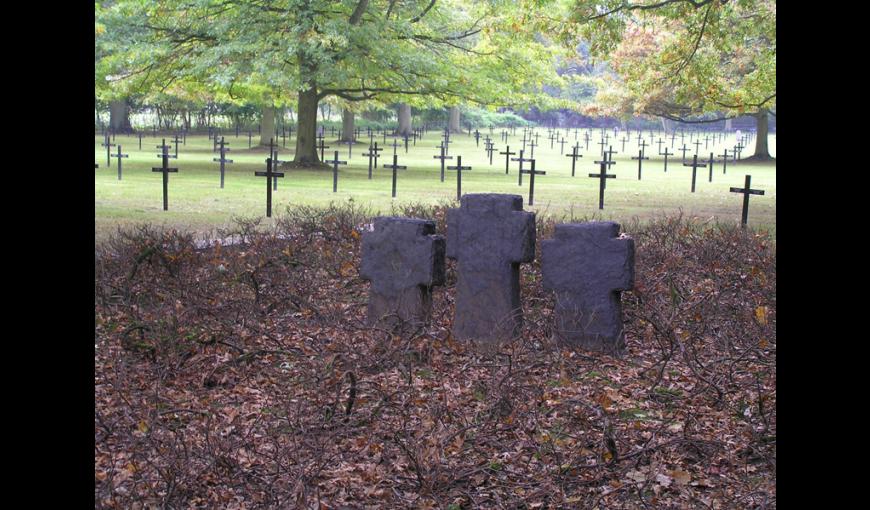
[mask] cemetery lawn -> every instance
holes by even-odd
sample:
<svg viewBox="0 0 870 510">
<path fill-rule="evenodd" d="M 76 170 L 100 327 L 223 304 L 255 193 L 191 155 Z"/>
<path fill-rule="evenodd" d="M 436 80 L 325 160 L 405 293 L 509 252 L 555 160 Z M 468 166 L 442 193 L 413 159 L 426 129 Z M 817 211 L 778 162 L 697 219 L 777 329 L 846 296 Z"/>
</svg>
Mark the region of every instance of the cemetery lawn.
<svg viewBox="0 0 870 510">
<path fill-rule="evenodd" d="M 540 240 L 553 237 L 554 221 L 539 224 L 536 260 L 519 268 L 524 321 L 520 339 L 480 350 L 451 336 L 457 282 L 455 263 L 448 261 L 446 284 L 434 290 L 432 325 L 410 337 L 365 326 L 367 283 L 359 278 L 361 236 L 355 226 L 366 219 L 345 206 L 316 221 L 314 217 L 283 225 L 282 235 L 253 234 L 244 246 L 197 249 L 190 234 L 139 229 L 95 247 L 95 501 L 100 508 L 693 508 L 776 508 L 776 243 L 738 228 L 715 228 L 684 220 L 652 221 L 631 230 L 637 246 L 635 288 L 622 294 L 627 352 L 619 358 L 552 344 L 554 298 L 541 287 Z M 434 214 L 443 233 L 444 208 Z"/>
<path fill-rule="evenodd" d="M 490 165 L 482 137 L 478 148 L 472 135 L 453 134 L 446 166 L 456 165 L 455 155 L 461 155 L 463 164 L 474 168 L 462 174 L 462 194 L 488 192 L 522 194 L 526 210 L 537 211 L 540 216 L 566 220 L 605 219 L 627 223 L 634 219 L 644 222 L 667 215 L 680 215 L 712 223 L 739 224 L 743 195 L 729 192 L 730 187 L 743 187 L 745 174 L 752 174 L 752 188 L 764 190 L 765 195 L 750 197 L 749 226 L 766 231 L 776 238 L 776 164 L 727 163 L 727 174 L 723 176 L 721 163 L 715 163 L 712 183 L 708 182 L 709 170 L 698 168 L 695 194 L 691 192 L 691 168 L 681 166 L 678 137 L 673 149 L 669 140 L 661 146 L 678 155 L 668 157 L 668 173 L 663 172 L 663 156 L 657 156 L 657 143 L 647 147 L 641 182 L 637 178 L 637 162 L 628 159 L 638 153 L 636 136 L 626 144 L 624 153 L 621 142 L 612 143 L 617 164 L 607 170 L 618 178 L 608 179 L 603 212 L 598 210 L 598 180 L 587 176 L 600 168 L 591 161 L 600 160 L 597 129 L 586 151 L 581 130 L 578 139 L 583 157 L 577 160 L 575 177 L 571 177 L 571 159 L 561 154 L 558 141 L 552 149 L 543 129 L 537 129 L 542 133 L 535 151 L 537 169 L 548 172 L 535 180 L 535 205 L 528 206 L 528 174 L 523 175 L 523 187 L 517 185 L 517 162 L 511 162 L 510 174 L 505 176 L 505 144 L 501 142 L 498 128 L 492 131 L 496 149 Z M 266 148 L 247 149 L 247 136 L 226 138 L 230 144 L 224 189 L 220 189 L 218 155 L 212 152 L 212 142 L 204 135 L 188 137 L 186 145 L 179 144 L 179 159 L 169 159 L 169 166 L 180 170 L 169 176 L 169 211 L 162 211 L 162 175 L 150 170 L 162 164 L 156 149 L 162 139 L 143 135 L 141 152 L 135 136 L 117 136 L 114 143 L 123 145 L 123 180 L 117 180 L 117 158 L 113 157 L 108 168 L 101 136 L 95 135 L 95 162 L 101 166 L 95 170 L 95 238 L 99 244 L 120 226 L 151 223 L 203 234 L 231 224 L 233 217 L 264 217 L 263 225 L 273 224 L 274 220 L 265 220 L 265 178 L 253 176 L 255 171 L 265 171 Z M 364 156 L 369 140 L 355 145 L 348 165 L 339 167 L 338 193 L 332 193 L 332 170 L 279 169 L 285 173 L 273 195 L 273 217 L 278 217 L 291 205 L 324 205 L 352 200 L 356 205 L 385 214 L 404 204 L 456 204 L 456 171 L 445 170 L 445 181 L 441 183 L 437 146 L 441 140 L 439 131 L 431 131 L 406 153 L 402 144 L 397 150 L 399 165 L 408 165 L 408 170 L 398 170 L 397 199 L 390 198 L 392 171 L 381 166 L 392 162 L 392 146 L 382 152 L 372 179 L 368 180 L 368 158 Z M 348 149 L 328 139 L 324 159 L 332 159 L 338 146 L 340 160 L 347 161 Z M 296 139 L 287 140 L 287 149 L 279 149 L 279 159 L 291 160 Z M 733 135 L 724 143 L 705 151 L 718 155 L 735 144 Z M 512 152 L 518 152 L 522 139 L 511 135 L 508 143 Z M 567 155 L 575 141 L 572 129 L 564 146 Z M 771 154 L 775 156 L 776 136 L 771 133 L 769 141 Z M 384 138 L 375 137 L 381 147 Z"/>
</svg>

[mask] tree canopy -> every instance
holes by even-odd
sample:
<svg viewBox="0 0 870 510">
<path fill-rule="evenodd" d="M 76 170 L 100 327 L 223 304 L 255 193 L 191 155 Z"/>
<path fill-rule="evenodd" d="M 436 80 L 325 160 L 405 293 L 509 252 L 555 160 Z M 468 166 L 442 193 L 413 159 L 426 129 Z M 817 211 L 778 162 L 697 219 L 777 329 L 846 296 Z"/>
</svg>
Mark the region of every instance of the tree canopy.
<svg viewBox="0 0 870 510">
<path fill-rule="evenodd" d="M 345 101 L 405 102 L 417 106 L 450 105 L 468 103 L 497 106 L 546 103 L 548 97 L 539 93 L 543 84 L 558 82 L 552 63 L 557 47 L 549 45 L 516 22 L 517 6 L 510 2 L 494 1 L 472 2 L 424 0 L 399 1 L 357 0 L 237 0 L 161 0 L 154 2 L 127 0 L 97 11 L 98 24 L 106 28 L 96 36 L 105 55 L 97 69 L 98 78 L 108 78 L 108 88 L 117 91 L 204 90 L 269 106 L 297 102 L 299 115 L 297 162 L 316 162 L 313 137 L 317 103 L 326 98 L 339 98 Z"/>
<path fill-rule="evenodd" d="M 645 114 L 686 122 L 706 122 L 748 114 L 764 116 L 776 107 L 776 6 L 774 0 L 669 0 L 628 2 L 623 0 L 575 0 L 571 15 L 576 34 L 590 42 L 592 56 L 608 60 L 613 73 L 600 90 L 595 110 L 599 113 L 616 115 Z M 766 131 L 759 139 L 766 151 Z"/>
</svg>

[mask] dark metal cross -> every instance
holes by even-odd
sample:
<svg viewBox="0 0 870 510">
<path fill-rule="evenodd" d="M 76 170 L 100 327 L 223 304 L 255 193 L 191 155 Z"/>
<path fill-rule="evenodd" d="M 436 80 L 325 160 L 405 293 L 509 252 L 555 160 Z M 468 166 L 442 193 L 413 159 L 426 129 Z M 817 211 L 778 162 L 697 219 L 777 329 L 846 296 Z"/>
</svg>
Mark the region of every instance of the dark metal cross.
<svg viewBox="0 0 870 510">
<path fill-rule="evenodd" d="M 377 156 L 377 152 L 375 150 L 376 142 L 374 146 L 370 144 L 368 150 L 370 151 L 362 155 L 368 157 L 368 179 L 371 180 L 372 176 L 372 171 L 374 158 Z"/>
<path fill-rule="evenodd" d="M 272 180 L 280 177 L 284 177 L 284 173 L 273 171 L 273 162 L 271 157 L 266 159 L 267 168 L 267 172 L 255 172 L 255 176 L 266 177 L 266 190 L 267 194 L 266 215 L 267 217 L 271 217 L 272 207 Z"/>
<path fill-rule="evenodd" d="M 112 143 L 111 144 L 110 139 L 108 134 L 106 134 L 104 140 L 104 142 L 100 145 L 106 147 L 107 151 L 107 166 L 110 166 L 111 156 L 111 147 L 115 146 L 116 145 Z"/>
<path fill-rule="evenodd" d="M 695 146 L 696 144 L 696 149 L 695 154 L 698 154 L 700 143 L 701 145 L 700 138 L 693 143 Z"/>
<path fill-rule="evenodd" d="M 625 149 L 625 144 L 629 139 L 629 138 L 624 136 L 622 140 L 621 139 L 622 145 L 621 151 L 622 150 L 624 153 Z"/>
<path fill-rule="evenodd" d="M 741 142 L 734 147 L 734 152 L 736 153 L 736 157 L 732 160 L 735 161 L 735 162 L 739 160 L 743 148 L 745 148 L 742 144 Z"/>
<path fill-rule="evenodd" d="M 529 143 L 529 147 L 531 148 L 531 158 L 534 158 L 534 148 L 539 145 L 535 142 L 537 141 L 533 141 Z M 537 136 L 536 134 L 536 138 L 537 140 Z"/>
<path fill-rule="evenodd" d="M 696 171 L 698 167 L 706 167 L 706 164 L 700 163 L 697 162 L 697 153 L 693 157 L 693 162 L 690 164 L 684 163 L 683 166 L 692 166 L 692 181 L 691 192 L 694 193 L 695 191 L 696 175 Z"/>
<path fill-rule="evenodd" d="M 601 161 L 594 161 L 594 163 L 600 165 L 600 173 L 590 173 L 588 177 L 600 179 L 599 188 L 599 209 L 603 210 L 604 204 L 604 192 L 606 188 L 606 179 L 611 178 L 616 178 L 615 174 L 607 174 L 606 171 L 608 166 L 616 163 L 605 158 Z"/>
<path fill-rule="evenodd" d="M 731 187 L 729 192 L 740 193 L 744 195 L 741 220 L 741 226 L 745 228 L 748 218 L 749 195 L 764 195 L 764 190 L 755 190 L 751 189 L 751 175 L 745 175 L 745 187 L 741 188 Z"/>
<path fill-rule="evenodd" d="M 536 164 L 535 159 L 531 159 L 531 170 L 520 170 L 521 174 L 526 173 L 530 175 L 529 179 L 530 183 L 529 200 L 528 205 L 533 205 L 534 193 L 534 189 L 535 175 L 546 175 L 546 171 L 536 171 Z"/>
<path fill-rule="evenodd" d="M 470 170 L 473 168 L 470 166 L 462 166 L 461 161 L 461 156 L 457 156 L 457 166 L 448 166 L 446 170 L 457 170 L 457 201 L 459 201 L 461 197 L 461 180 L 462 170 Z"/>
<path fill-rule="evenodd" d="M 520 150 L 518 158 L 511 158 L 511 161 L 519 161 L 518 184 L 520 186 L 522 185 L 523 165 L 524 162 L 531 161 L 531 159 L 524 158 L 524 150 Z"/>
<path fill-rule="evenodd" d="M 440 173 L 441 182 L 444 182 L 445 168 L 445 159 L 452 159 L 454 157 L 446 155 L 446 149 L 445 145 L 442 140 L 442 143 L 436 148 L 440 149 L 440 155 L 433 156 L 434 159 L 440 159 L 441 175 Z"/>
<path fill-rule="evenodd" d="M 576 176 L 575 175 L 576 159 L 584 156 L 578 154 L 579 143 L 574 145 L 572 149 L 572 154 L 571 154 L 565 156 L 572 158 L 572 177 Z"/>
<path fill-rule="evenodd" d="M 509 172 L 509 168 L 510 156 L 516 154 L 516 152 L 511 152 L 509 146 L 506 146 L 506 151 L 504 152 L 499 152 L 500 155 L 505 155 L 506 157 L 506 176 Z"/>
<path fill-rule="evenodd" d="M 639 144 L 639 146 L 642 152 L 645 152 L 645 147 L 648 146 L 648 145 L 644 139 L 642 142 L 642 143 Z"/>
<path fill-rule="evenodd" d="M 326 146 L 324 140 L 323 134 L 321 133 L 318 137 L 319 141 L 319 144 L 315 146 L 320 150 L 320 160 L 323 161 L 324 157 L 324 151 L 326 148 L 330 148 L 330 146 Z"/>
<path fill-rule="evenodd" d="M 338 161 L 338 151 L 334 151 L 334 160 L 328 160 L 323 163 L 333 164 L 333 193 L 337 192 L 338 180 L 338 165 L 345 165 L 348 163 L 345 161 Z"/>
<path fill-rule="evenodd" d="M 718 155 L 724 158 L 722 160 L 723 164 L 723 176 L 726 172 L 728 155 L 728 151 L 729 150 L 725 149 L 723 154 Z"/>
<path fill-rule="evenodd" d="M 682 161 L 685 165 L 685 154 L 689 149 L 688 150 L 684 143 L 682 149 L 678 149 L 682 152 Z"/>
<path fill-rule="evenodd" d="M 607 145 L 604 139 L 602 137 L 602 139 L 599 143 L 599 144 L 601 147 L 601 149 L 600 154 L 604 155 L 604 147 Z"/>
<path fill-rule="evenodd" d="M 176 158 L 177 160 L 178 154 L 178 143 L 182 141 L 178 134 L 175 134 L 172 140 L 171 139 L 171 143 L 174 143 L 174 158 Z"/>
<path fill-rule="evenodd" d="M 112 156 L 118 158 L 118 180 L 122 180 L 122 158 L 127 158 L 130 156 L 127 154 L 122 154 L 121 151 L 122 149 L 120 144 L 116 146 L 119 148 L 117 154 Z"/>
<path fill-rule="evenodd" d="M 224 187 L 225 164 L 234 162 L 232 160 L 226 159 L 226 152 L 231 150 L 225 146 L 230 144 L 225 141 L 222 135 L 219 145 L 220 154 L 220 158 L 213 158 L 213 161 L 217 161 L 220 162 L 220 186 L 222 190 Z"/>
<path fill-rule="evenodd" d="M 560 150 L 560 154 L 564 154 L 564 146 L 566 142 L 566 138 L 562 138 L 559 143 L 560 143 L 561 147 Z"/>
<path fill-rule="evenodd" d="M 494 148 L 494 143 L 491 142 L 493 141 L 487 140 L 486 145 L 486 150 L 488 154 L 489 158 L 489 162 L 491 166 L 492 164 L 493 152 L 498 149 Z"/>
<path fill-rule="evenodd" d="M 710 156 L 708 161 L 709 169 L 709 175 L 708 182 L 712 182 L 714 155 L 711 151 Z"/>
<path fill-rule="evenodd" d="M 397 165 L 397 156 L 394 152 L 393 158 L 393 162 L 391 166 L 386 164 L 382 167 L 387 168 L 392 168 L 393 171 L 392 176 L 392 198 L 396 197 L 397 170 L 398 169 L 407 169 L 407 166 L 401 166 Z"/>
<path fill-rule="evenodd" d="M 638 157 L 631 157 L 632 160 L 637 160 L 638 162 L 638 180 L 641 180 L 642 162 L 644 160 L 648 160 L 649 158 L 650 157 L 645 157 L 642 149 L 640 149 L 638 155 Z"/>
<path fill-rule="evenodd" d="M 667 170 L 667 166 L 668 156 L 672 155 L 675 153 L 670 153 L 666 146 L 666 148 L 665 152 L 659 154 L 664 155 L 664 171 L 666 174 Z"/>
<path fill-rule="evenodd" d="M 168 160 L 170 157 L 168 153 L 168 146 L 165 145 L 165 138 L 161 158 L 162 156 L 162 166 L 158 168 L 152 168 L 152 172 L 163 172 L 163 209 L 164 211 L 168 210 L 168 173 L 178 173 L 178 168 L 168 168 Z"/>
<path fill-rule="evenodd" d="M 479 143 L 480 133 L 476 128 L 474 132 L 474 136 L 476 143 L 476 147 L 479 147 Z"/>
</svg>

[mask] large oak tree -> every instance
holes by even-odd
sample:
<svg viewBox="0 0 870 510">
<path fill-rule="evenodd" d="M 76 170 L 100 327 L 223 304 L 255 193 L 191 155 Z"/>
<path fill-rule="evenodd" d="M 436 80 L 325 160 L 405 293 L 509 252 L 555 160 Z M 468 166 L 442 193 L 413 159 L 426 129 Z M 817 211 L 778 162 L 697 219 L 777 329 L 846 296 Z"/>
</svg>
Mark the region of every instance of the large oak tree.
<svg viewBox="0 0 870 510">
<path fill-rule="evenodd" d="M 416 106 L 423 104 L 469 102 L 499 106 L 532 103 L 542 83 L 557 79 L 552 70 L 552 48 L 547 48 L 513 21 L 518 7 L 510 2 L 463 2 L 456 0 L 340 0 L 161 0 L 150 2 L 130 0 L 118 2 L 97 18 L 110 27 L 106 34 L 126 33 L 126 48 L 117 43 L 105 67 L 120 76 L 117 87 L 141 91 L 165 87 L 170 83 L 203 85 L 239 98 L 258 90 L 263 106 L 295 99 L 297 110 L 297 142 L 294 162 L 301 165 L 318 164 L 315 140 L 317 106 L 324 98 L 334 97 L 349 102 L 377 100 L 386 103 L 401 102 Z"/>
</svg>

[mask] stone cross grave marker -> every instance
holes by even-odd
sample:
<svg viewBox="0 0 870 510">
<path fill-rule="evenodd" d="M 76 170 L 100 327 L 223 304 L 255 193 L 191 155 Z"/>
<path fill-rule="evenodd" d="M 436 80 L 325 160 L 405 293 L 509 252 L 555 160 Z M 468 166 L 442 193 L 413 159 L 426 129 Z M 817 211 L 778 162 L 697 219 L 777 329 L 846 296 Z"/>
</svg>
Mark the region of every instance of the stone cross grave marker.
<svg viewBox="0 0 870 510">
<path fill-rule="evenodd" d="M 271 217 L 272 207 L 272 181 L 275 179 L 284 177 L 284 173 L 274 171 L 272 157 L 266 159 L 267 168 L 266 172 L 261 172 L 259 171 L 255 172 L 255 176 L 266 177 L 266 190 L 267 194 L 266 213 L 266 217 Z"/>
<path fill-rule="evenodd" d="M 589 350 L 615 354 L 621 353 L 625 346 L 623 331 L 620 292 L 632 289 L 634 282 L 634 240 L 624 235 L 618 236 L 620 225 L 613 222 L 591 222 L 556 225 L 553 239 L 542 241 L 542 283 L 544 288 L 555 293 L 555 321 L 553 333 L 555 339 Z"/>
<path fill-rule="evenodd" d="M 731 187 L 729 192 L 744 194 L 741 221 L 741 226 L 745 228 L 748 218 L 749 196 L 752 195 L 764 195 L 764 191 L 751 189 L 751 175 L 745 175 L 745 184 L 744 188 Z"/>
<path fill-rule="evenodd" d="M 168 181 L 169 183 L 168 174 L 171 173 L 178 173 L 178 168 L 168 168 L 168 160 L 170 157 L 168 153 L 169 147 L 165 145 L 165 138 L 162 147 L 162 166 L 158 168 L 152 168 L 152 172 L 162 172 L 163 176 L 162 182 L 163 186 L 163 209 L 164 211 L 168 210 Z"/>
<path fill-rule="evenodd" d="M 461 201 L 461 178 L 463 170 L 472 170 L 472 166 L 462 166 L 461 161 L 461 156 L 457 156 L 457 166 L 446 166 L 447 170 L 457 170 L 457 201 Z"/>
<path fill-rule="evenodd" d="M 218 158 L 213 158 L 213 161 L 216 161 L 220 163 L 220 186 L 222 190 L 224 188 L 225 168 L 225 163 L 233 163 L 234 160 L 226 159 L 226 152 L 232 150 L 225 146 L 230 144 L 225 141 L 223 135 L 219 143 L 220 157 Z"/>
<path fill-rule="evenodd" d="M 119 143 L 117 146 L 118 149 L 117 154 L 111 156 L 117 158 L 118 166 L 118 181 L 122 180 L 122 158 L 127 158 L 130 156 L 127 154 L 122 154 L 122 148 Z"/>
<path fill-rule="evenodd" d="M 368 324 L 394 328 L 401 325 L 415 329 L 431 319 L 432 287 L 443 285 L 445 280 L 445 238 L 435 234 L 435 221 L 410 218 L 378 217 L 373 220 L 373 230 L 362 235 L 362 256 L 360 277 L 371 282 L 369 293 L 367 316 Z"/>
<path fill-rule="evenodd" d="M 467 194 L 462 197 L 460 208 L 448 209 L 447 218 L 448 225 L 446 255 L 457 261 L 457 277 L 453 334 L 459 340 L 474 339 L 488 341 L 496 341 L 513 337 L 519 333 L 522 322 L 522 308 L 520 298 L 519 263 L 532 261 L 535 253 L 535 213 L 522 211 L 522 197 L 518 195 L 488 194 Z"/>
</svg>

